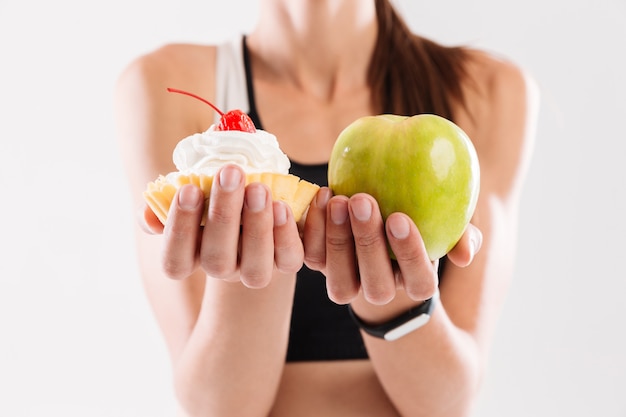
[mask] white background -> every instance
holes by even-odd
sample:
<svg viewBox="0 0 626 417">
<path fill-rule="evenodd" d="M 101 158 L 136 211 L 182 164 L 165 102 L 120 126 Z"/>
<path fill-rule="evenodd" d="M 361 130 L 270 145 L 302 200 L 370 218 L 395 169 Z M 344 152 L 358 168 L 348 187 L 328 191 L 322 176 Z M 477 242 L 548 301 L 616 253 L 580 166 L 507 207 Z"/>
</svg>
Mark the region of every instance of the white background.
<svg viewBox="0 0 626 417">
<path fill-rule="evenodd" d="M 135 266 L 131 229 L 134 214 L 117 152 L 112 115 L 112 90 L 117 75 L 132 58 L 168 42 L 217 42 L 250 27 L 256 18 L 256 0 L 203 1 L 127 0 L 92 2 L 73 0 L 0 0 L 0 379 L 0 417 L 82 417 L 171 416 L 174 410 L 166 352 L 144 297 Z M 524 194 L 516 277 L 502 317 L 476 414 L 481 417 L 626 416 L 626 286 L 625 282 L 626 186 L 625 148 L 626 134 L 626 0 L 535 0 L 511 2 L 496 0 L 433 1 L 397 1 L 415 31 L 446 43 L 467 43 L 503 54 L 530 70 L 541 86 L 543 99 L 536 148 Z"/>
</svg>

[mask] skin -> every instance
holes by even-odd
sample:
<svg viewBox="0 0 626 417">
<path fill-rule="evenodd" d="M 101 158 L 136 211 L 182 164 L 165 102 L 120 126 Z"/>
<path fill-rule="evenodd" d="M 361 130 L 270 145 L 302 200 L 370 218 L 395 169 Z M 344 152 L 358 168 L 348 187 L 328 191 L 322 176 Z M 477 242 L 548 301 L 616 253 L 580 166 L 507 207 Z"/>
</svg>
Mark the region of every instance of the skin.
<svg viewBox="0 0 626 417">
<path fill-rule="evenodd" d="M 435 264 L 428 260 L 417 228 L 404 213 L 393 213 L 384 226 L 374 199 L 368 195 L 334 196 L 323 187 L 311 204 L 306 221 L 299 231 L 287 206 L 271 201 L 267 188 L 259 184 L 243 185 L 240 169 L 228 165 L 216 176 L 209 207 L 203 207 L 200 191 L 191 185 L 181 188 L 164 227 L 144 205 L 140 193 L 159 174 L 174 170 L 170 154 L 179 139 L 207 128 L 213 119 L 209 109 L 193 100 L 165 92 L 165 86 L 182 87 L 212 101 L 214 94 L 215 47 L 208 45 L 166 45 L 133 61 L 119 78 L 116 94 L 118 137 L 132 192 L 140 212 L 136 236 L 140 267 L 145 289 L 169 350 L 181 416 L 214 416 L 463 416 L 469 413 L 484 371 L 494 328 L 514 270 L 518 202 L 533 139 L 537 100 L 535 86 L 519 68 L 478 51 L 472 52 L 465 91 L 471 115 L 459 107 L 456 120 L 474 142 L 481 162 L 481 193 L 473 221 L 449 256 L 451 262 L 440 285 L 441 299 L 429 324 L 397 341 L 387 342 L 364 335 L 370 360 L 299 363 L 284 363 L 296 272 L 303 263 L 326 274 L 329 298 L 339 303 L 349 303 L 365 321 L 382 322 L 432 296 L 438 283 Z M 265 129 L 278 136 L 282 150 L 299 163 L 326 162 L 339 131 L 357 117 L 374 113 L 370 107 L 366 70 L 377 32 L 372 1 L 264 0 L 258 25 L 249 37 L 257 105 Z M 388 239 L 399 261 L 393 265 L 388 257 L 384 238 Z M 208 211 L 207 226 L 198 227 L 203 210 Z M 355 258 L 361 275 L 357 279 Z"/>
</svg>

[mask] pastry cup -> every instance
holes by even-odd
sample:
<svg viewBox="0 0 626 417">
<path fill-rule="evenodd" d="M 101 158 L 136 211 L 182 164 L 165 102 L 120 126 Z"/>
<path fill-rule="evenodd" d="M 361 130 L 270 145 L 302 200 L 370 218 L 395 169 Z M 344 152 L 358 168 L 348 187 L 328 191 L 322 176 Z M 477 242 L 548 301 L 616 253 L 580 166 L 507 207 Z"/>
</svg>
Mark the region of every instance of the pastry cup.
<svg viewBox="0 0 626 417">
<path fill-rule="evenodd" d="M 261 173 L 246 174 L 246 185 L 255 182 L 264 183 L 271 191 L 273 200 L 282 201 L 289 205 L 291 209 L 296 222 L 300 220 L 320 187 L 316 185 L 291 174 Z M 213 176 L 191 174 L 187 175 L 180 174 L 172 183 L 163 176 L 159 176 L 155 181 L 148 183 L 147 187 L 143 194 L 144 199 L 161 222 L 165 224 L 171 204 L 178 189 L 185 184 L 193 184 L 197 186 L 203 191 L 205 198 L 205 208 L 209 200 Z M 204 225 L 206 219 L 204 217 L 201 224 Z"/>
</svg>

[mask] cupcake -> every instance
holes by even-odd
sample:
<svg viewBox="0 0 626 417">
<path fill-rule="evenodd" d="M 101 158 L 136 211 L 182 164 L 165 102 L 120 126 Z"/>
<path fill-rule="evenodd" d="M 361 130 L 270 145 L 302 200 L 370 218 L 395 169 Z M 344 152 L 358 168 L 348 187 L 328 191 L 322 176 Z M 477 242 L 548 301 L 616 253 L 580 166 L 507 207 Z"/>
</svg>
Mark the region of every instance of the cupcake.
<svg viewBox="0 0 626 417">
<path fill-rule="evenodd" d="M 178 189 L 185 184 L 194 184 L 204 191 L 205 207 L 210 197 L 210 192 L 214 176 L 219 169 L 226 164 L 234 164 L 240 166 L 246 174 L 246 184 L 257 182 L 265 184 L 271 191 L 273 200 L 283 201 L 290 206 L 295 220 L 299 221 L 319 189 L 318 185 L 309 182 L 289 173 L 290 162 L 287 156 L 282 152 L 274 135 L 264 130 L 256 129 L 249 117 L 240 110 L 234 110 L 224 113 L 205 100 L 194 95 L 180 90 L 168 89 L 170 91 L 189 95 L 199 99 L 212 106 L 222 116 L 220 122 L 211 126 L 207 131 L 184 138 L 177 145 L 173 153 L 173 162 L 178 170 L 159 177 L 148 184 L 143 196 L 149 206 L 162 223 L 166 221 L 170 206 Z"/>
</svg>

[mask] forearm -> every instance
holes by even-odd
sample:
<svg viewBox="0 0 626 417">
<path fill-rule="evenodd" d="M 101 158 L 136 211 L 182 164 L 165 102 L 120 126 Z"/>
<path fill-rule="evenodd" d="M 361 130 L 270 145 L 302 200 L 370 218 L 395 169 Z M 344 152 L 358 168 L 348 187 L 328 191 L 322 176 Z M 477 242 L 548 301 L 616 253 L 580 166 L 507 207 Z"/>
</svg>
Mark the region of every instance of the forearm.
<svg viewBox="0 0 626 417">
<path fill-rule="evenodd" d="M 249 416 L 264 416 L 268 414 L 276 393 L 284 365 L 295 279 L 293 276 L 275 275 L 270 285 L 263 289 L 248 289 L 240 283 L 230 283 L 208 278 L 201 312 L 198 321 L 185 349 L 175 363 L 175 388 L 180 403 L 190 416 L 219 416 L 226 415 Z"/>
<path fill-rule="evenodd" d="M 448 317 L 440 303 L 435 309 L 429 323 L 421 328 L 393 342 L 383 340 L 364 335 L 370 358 L 382 385 L 401 416 L 452 416 L 457 417 L 467 415 L 479 384 L 481 355 L 474 339 L 467 333 L 455 326 Z M 365 314 L 380 314 L 375 306 L 359 310 Z"/>
</svg>

